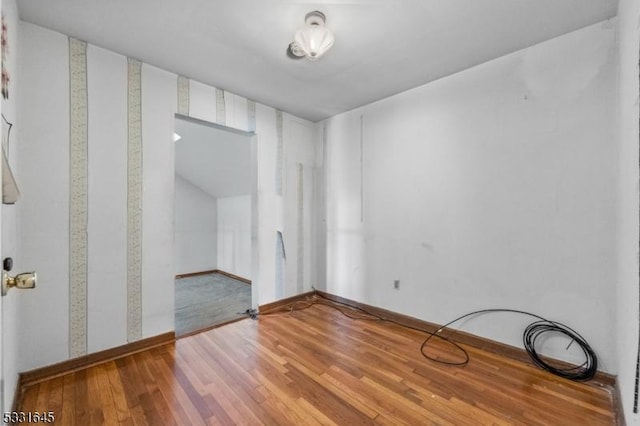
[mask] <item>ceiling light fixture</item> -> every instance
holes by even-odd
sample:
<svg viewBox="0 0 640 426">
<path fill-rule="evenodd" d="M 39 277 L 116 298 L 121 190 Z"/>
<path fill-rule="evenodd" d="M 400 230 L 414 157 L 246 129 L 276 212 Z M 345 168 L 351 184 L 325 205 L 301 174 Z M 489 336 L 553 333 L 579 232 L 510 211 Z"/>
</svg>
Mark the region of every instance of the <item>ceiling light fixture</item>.
<svg viewBox="0 0 640 426">
<path fill-rule="evenodd" d="M 293 42 L 289 46 L 287 52 L 288 56 L 294 58 L 300 58 L 305 57 L 312 61 L 316 60 L 327 52 L 334 45 L 334 35 L 329 29 L 325 27 L 326 17 L 322 12 L 316 11 L 308 13 L 305 17 L 305 25 L 296 31 Z"/>
</svg>

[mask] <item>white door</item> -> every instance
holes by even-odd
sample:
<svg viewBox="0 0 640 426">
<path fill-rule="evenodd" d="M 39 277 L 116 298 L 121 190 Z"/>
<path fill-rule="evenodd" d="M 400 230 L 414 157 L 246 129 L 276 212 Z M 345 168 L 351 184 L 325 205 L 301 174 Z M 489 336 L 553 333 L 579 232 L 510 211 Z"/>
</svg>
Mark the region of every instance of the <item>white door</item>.
<svg viewBox="0 0 640 426">
<path fill-rule="evenodd" d="M 4 297 L 0 297 L 0 413 L 5 413 L 5 408 L 4 404 L 5 396 L 5 382 L 4 369 L 3 342 L 4 328 L 2 318 L 3 320 L 3 313 L 2 306 Z M 0 263 L 3 258 L 2 241 L 2 208 L 0 208 Z M 0 178 L 1 180 L 2 172 L 3 161 L 0 161 Z M 0 180 L 0 201 L 2 200 L 2 186 Z M 0 114 L 1 112 L 1 104 L 0 102 Z M 1 0 L 0 1 L 0 9 L 1 7 Z M 6 407 L 10 409 L 12 407 Z M 0 268 L 2 268 L 1 264 Z"/>
</svg>

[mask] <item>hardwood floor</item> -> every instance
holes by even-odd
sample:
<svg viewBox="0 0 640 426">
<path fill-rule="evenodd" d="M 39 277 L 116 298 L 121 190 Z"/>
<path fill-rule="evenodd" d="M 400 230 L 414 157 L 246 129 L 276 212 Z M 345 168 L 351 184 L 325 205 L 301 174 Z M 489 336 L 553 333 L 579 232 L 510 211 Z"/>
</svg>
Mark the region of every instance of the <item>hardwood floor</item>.
<svg viewBox="0 0 640 426">
<path fill-rule="evenodd" d="M 610 389 L 561 379 L 527 364 L 466 346 L 472 360 L 465 367 L 452 367 L 431 362 L 420 356 L 419 347 L 425 335 L 388 323 L 350 319 L 328 306 L 315 305 L 307 309 L 281 314 L 260 317 L 258 321 L 248 319 L 184 338 L 170 344 L 33 385 L 25 390 L 20 411 L 53 411 L 58 425 L 149 425 L 260 424 L 281 425 L 318 424 L 497 425 L 610 425 L 616 422 Z M 428 350 L 442 357 L 452 356 L 448 346 L 437 342 Z"/>
</svg>

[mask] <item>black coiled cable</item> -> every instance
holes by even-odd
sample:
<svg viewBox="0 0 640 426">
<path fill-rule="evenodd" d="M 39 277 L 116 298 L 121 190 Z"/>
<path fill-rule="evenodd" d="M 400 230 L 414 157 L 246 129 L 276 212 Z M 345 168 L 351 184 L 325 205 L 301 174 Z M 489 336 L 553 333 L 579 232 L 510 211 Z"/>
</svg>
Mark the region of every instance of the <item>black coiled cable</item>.
<svg viewBox="0 0 640 426">
<path fill-rule="evenodd" d="M 486 309 L 472 312 L 459 317 L 442 326 L 428 336 L 422 343 L 421 350 L 423 356 L 435 362 L 451 365 L 463 365 L 468 363 L 469 356 L 465 349 L 440 333 L 452 324 L 468 317 L 482 313 L 507 312 L 524 314 L 538 319 L 527 326 L 523 334 L 523 344 L 526 351 L 535 365 L 555 375 L 576 381 L 584 381 L 592 379 L 597 371 L 597 356 L 585 339 L 577 332 L 564 324 L 546 319 L 537 315 L 524 311 L 509 309 Z M 582 350 L 586 360 L 580 365 L 568 367 L 561 367 L 553 365 L 536 351 L 536 340 L 546 333 L 560 333 L 571 339 L 570 345 L 575 342 Z M 464 361 L 448 361 L 432 357 L 425 353 L 424 349 L 433 336 L 439 338 L 454 346 L 464 354 Z"/>
</svg>

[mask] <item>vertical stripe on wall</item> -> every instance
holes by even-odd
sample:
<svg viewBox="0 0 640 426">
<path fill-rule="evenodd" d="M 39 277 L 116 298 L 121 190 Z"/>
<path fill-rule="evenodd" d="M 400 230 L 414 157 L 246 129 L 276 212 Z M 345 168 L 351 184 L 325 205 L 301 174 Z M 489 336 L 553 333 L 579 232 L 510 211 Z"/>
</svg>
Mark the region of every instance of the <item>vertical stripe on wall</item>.
<svg viewBox="0 0 640 426">
<path fill-rule="evenodd" d="M 302 162 L 297 164 L 297 184 L 298 188 L 297 193 L 297 290 L 299 295 L 303 291 L 304 285 L 303 286 L 304 278 L 304 180 L 303 176 L 304 170 Z"/>
<path fill-rule="evenodd" d="M 127 187 L 127 338 L 129 342 L 139 340 L 142 336 L 142 302 L 141 298 L 142 268 L 142 145 L 141 108 L 141 62 L 133 59 L 128 58 L 128 134 Z"/>
<path fill-rule="evenodd" d="M 638 339 L 638 346 L 637 350 L 635 371 L 634 392 L 633 413 L 636 414 L 638 413 L 638 408 L 640 393 L 640 326 L 638 329 L 639 334 Z M 640 79 L 640 72 L 638 76 Z M 640 310 L 640 304 L 639 306 L 639 312 Z M 639 163 L 640 165 L 640 158 Z"/>
<path fill-rule="evenodd" d="M 86 354 L 87 350 L 87 270 L 88 254 L 87 235 L 88 213 L 88 104 L 87 81 L 87 43 L 69 37 L 70 117 L 70 143 L 69 242 L 69 351 L 71 359 Z"/>
<path fill-rule="evenodd" d="M 276 299 L 282 298 L 284 294 L 284 263 L 286 259 L 286 255 L 283 238 L 283 235 L 281 231 L 277 231 L 276 234 L 275 266 L 275 293 Z"/>
<path fill-rule="evenodd" d="M 250 132 L 255 132 L 256 130 L 256 106 L 254 101 L 248 100 L 247 101 L 247 120 L 248 126 L 247 130 Z"/>
<path fill-rule="evenodd" d="M 190 80 L 187 78 L 182 76 L 178 76 L 177 83 L 177 113 L 188 116 L 189 114 L 190 90 Z"/>
<path fill-rule="evenodd" d="M 225 100 L 225 96 L 224 90 L 216 88 L 216 124 L 226 125 L 226 119 Z"/>
<path fill-rule="evenodd" d="M 363 222 L 364 218 L 364 118 L 361 114 L 360 119 L 360 221 Z"/>
<path fill-rule="evenodd" d="M 277 137 L 276 156 L 275 175 L 275 179 L 276 195 L 283 195 L 283 114 L 281 110 L 276 110 L 276 127 Z"/>
</svg>

